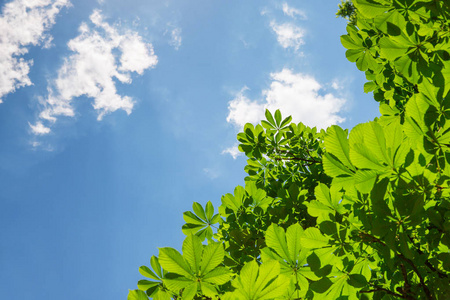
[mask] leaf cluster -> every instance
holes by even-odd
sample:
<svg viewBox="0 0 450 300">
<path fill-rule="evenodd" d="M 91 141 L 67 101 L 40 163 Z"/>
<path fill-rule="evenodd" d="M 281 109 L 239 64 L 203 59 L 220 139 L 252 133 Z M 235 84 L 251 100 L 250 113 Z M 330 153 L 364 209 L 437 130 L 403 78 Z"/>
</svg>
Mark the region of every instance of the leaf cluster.
<svg viewBox="0 0 450 300">
<path fill-rule="evenodd" d="M 348 34 L 341 37 L 347 58 L 366 74 L 368 81 L 364 87 L 380 104 L 381 117 L 348 130 L 335 126 L 319 131 L 283 117 L 278 110 L 273 114 L 266 110 L 266 119 L 257 125 L 247 124 L 238 136 L 239 148 L 247 157 L 245 184 L 223 196 L 217 214 L 211 202 L 204 207 L 194 202 L 193 212 L 185 212 L 183 231 L 187 236 L 180 252 L 172 248 L 160 248 L 158 257 L 151 257 L 150 267 L 142 266 L 139 270 L 148 280 L 138 281 L 138 290 L 130 291 L 128 300 L 163 299 L 384 299 L 448 299 L 450 292 L 450 76 L 450 5 L 448 1 L 422 0 L 353 0 L 351 8 L 340 7 L 344 15 L 355 14 L 347 29 Z"/>
</svg>

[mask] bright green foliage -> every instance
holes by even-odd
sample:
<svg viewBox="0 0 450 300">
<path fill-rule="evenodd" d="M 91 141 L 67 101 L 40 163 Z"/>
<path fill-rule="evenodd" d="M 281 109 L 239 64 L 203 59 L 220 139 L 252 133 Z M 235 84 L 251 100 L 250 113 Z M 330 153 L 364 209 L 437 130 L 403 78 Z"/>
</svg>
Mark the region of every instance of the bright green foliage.
<svg viewBox="0 0 450 300">
<path fill-rule="evenodd" d="M 214 214 L 214 209 L 212 204 L 209 200 L 206 205 L 205 209 L 198 203 L 194 201 L 193 206 L 194 213 L 189 211 L 186 212 L 182 215 L 186 223 L 182 228 L 183 233 L 187 235 L 194 234 L 201 238 L 202 242 L 206 237 L 209 241 L 213 236 L 213 231 L 211 227 L 219 223 L 220 219 L 220 214 Z"/>
<path fill-rule="evenodd" d="M 159 257 L 150 259 L 153 270 L 144 266 L 139 269 L 142 275 L 151 279 L 138 281 L 138 290 L 130 291 L 128 300 L 155 299 L 430 299 L 448 299 L 450 292 L 450 23 L 450 2 L 437 0 L 354 0 L 352 6 L 353 22 L 346 27 L 348 34 L 341 37 L 347 58 L 366 74 L 368 81 L 364 87 L 380 104 L 381 117 L 348 130 L 333 126 L 321 131 L 291 122 L 291 117 L 283 119 L 279 110 L 273 115 L 266 110 L 266 119 L 256 126 L 247 124 L 238 136 L 239 148 L 248 157 L 245 184 L 235 188 L 234 192 L 223 196 L 216 215 L 210 201 L 204 207 L 194 202 L 193 212 L 184 213 L 185 224 L 182 229 L 186 236 L 181 253 L 171 248 L 160 248 Z"/>
<path fill-rule="evenodd" d="M 175 296 L 181 294 L 183 299 L 193 299 L 195 295 L 201 294 L 212 297 L 218 293 L 217 286 L 227 283 L 232 277 L 227 267 L 220 267 L 224 258 L 224 250 L 222 244 L 215 242 L 211 242 L 206 246 L 202 245 L 200 237 L 190 234 L 185 240 L 182 247 L 183 255 L 173 248 L 160 248 L 159 257 L 159 261 L 163 268 L 169 272 L 163 280 L 164 285 L 170 290 L 175 292 Z"/>
</svg>

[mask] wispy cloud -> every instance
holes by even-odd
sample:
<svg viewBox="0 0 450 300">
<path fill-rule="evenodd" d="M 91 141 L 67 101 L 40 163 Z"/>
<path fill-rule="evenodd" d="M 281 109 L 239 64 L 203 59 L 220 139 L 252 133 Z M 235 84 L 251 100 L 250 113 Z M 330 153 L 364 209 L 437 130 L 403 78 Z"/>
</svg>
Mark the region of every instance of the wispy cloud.
<svg viewBox="0 0 450 300">
<path fill-rule="evenodd" d="M 283 13 L 288 16 L 294 18 L 295 18 L 298 16 L 299 18 L 304 20 L 307 19 L 306 13 L 303 11 L 296 8 L 289 6 L 285 1 L 282 6 Z"/>
<path fill-rule="evenodd" d="M 45 33 L 54 25 L 56 16 L 62 8 L 70 5 L 69 0 L 14 0 L 4 5 L 0 19 L 0 104 L 5 95 L 13 92 L 18 88 L 25 86 L 33 85 L 28 75 L 34 60 L 26 60 L 22 57 L 28 52 L 28 46 L 35 46 L 44 43 L 44 48 L 51 47 L 52 37 Z"/>
<path fill-rule="evenodd" d="M 273 20 L 270 24 L 271 27 L 277 36 L 277 40 L 283 48 L 293 48 L 296 52 L 300 47 L 300 46 L 304 44 L 303 38 L 305 33 L 303 29 L 299 27 L 292 23 L 287 23 L 279 24 Z"/>
<path fill-rule="evenodd" d="M 237 157 L 243 155 L 243 153 L 239 151 L 237 142 L 235 145 L 230 147 L 223 150 L 221 154 L 228 154 L 232 156 L 234 158 L 232 159 L 237 159 Z"/>
<path fill-rule="evenodd" d="M 181 34 L 182 30 L 178 27 L 171 30 L 171 39 L 168 43 L 176 49 L 174 50 L 178 50 L 180 47 L 182 43 L 182 39 Z"/>
<path fill-rule="evenodd" d="M 40 114 L 41 121 L 54 123 L 58 116 L 74 116 L 74 110 L 71 103 L 75 97 L 86 96 L 94 100 L 93 107 L 98 113 L 98 121 L 106 114 L 121 109 L 130 114 L 135 103 L 131 97 L 118 95 L 116 87 L 116 80 L 129 85 L 132 81 L 131 73 L 143 74 L 146 69 L 154 67 L 158 61 L 151 44 L 145 43 L 136 32 L 128 31 L 121 33 L 117 29 L 104 21 L 100 10 L 96 10 L 90 15 L 91 26 L 83 22 L 79 28 L 80 34 L 68 42 L 68 47 L 74 53 L 64 59 L 63 66 L 59 69 L 57 78 L 49 84 L 47 99 L 40 99 L 44 108 Z"/>
<path fill-rule="evenodd" d="M 295 73 L 288 69 L 283 69 L 281 72 L 271 74 L 272 82 L 269 88 L 262 92 L 263 100 L 251 100 L 244 96 L 245 89 L 240 91 L 233 100 L 229 102 L 227 122 L 234 124 L 240 129 L 247 123 L 257 123 L 265 118 L 264 115 L 265 108 L 273 112 L 278 108 L 285 117 L 292 115 L 294 122 L 301 122 L 311 127 L 326 128 L 331 125 L 343 122 L 345 119 L 338 115 L 346 102 L 346 100 L 329 93 L 324 94 L 320 93 L 322 86 L 311 76 L 299 73 Z"/>
<path fill-rule="evenodd" d="M 204 168 L 203 171 L 207 177 L 209 177 L 211 179 L 215 179 L 219 177 L 220 176 L 220 172 L 218 170 L 209 168 Z"/>
</svg>

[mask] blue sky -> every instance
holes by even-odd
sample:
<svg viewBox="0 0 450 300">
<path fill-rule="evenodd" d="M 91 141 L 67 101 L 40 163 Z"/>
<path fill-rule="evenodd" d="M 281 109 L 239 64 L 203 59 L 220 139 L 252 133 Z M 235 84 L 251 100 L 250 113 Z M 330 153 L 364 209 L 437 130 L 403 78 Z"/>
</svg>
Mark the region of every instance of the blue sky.
<svg viewBox="0 0 450 300">
<path fill-rule="evenodd" d="M 158 246 L 180 248 L 184 237 L 181 231 L 183 212 L 191 209 L 193 200 L 204 204 L 210 199 L 217 209 L 221 197 L 243 183 L 245 159 L 236 152 L 236 135 L 246 122 L 256 122 L 263 117 L 264 108 L 280 109 L 284 115 L 292 115 L 295 121 L 323 128 L 335 123 L 347 129 L 378 116 L 378 107 L 371 95 L 363 94 L 364 74 L 345 58 L 345 50 L 340 44 L 339 36 L 345 33 L 345 20 L 334 18 L 339 0 L 242 1 L 60 0 L 13 0 L 0 2 L 0 173 L 0 294 L 6 299 L 24 298 L 29 299 L 125 299 L 129 289 L 134 289 L 139 278 L 138 267 L 149 262 L 150 257 L 158 253 Z"/>
</svg>

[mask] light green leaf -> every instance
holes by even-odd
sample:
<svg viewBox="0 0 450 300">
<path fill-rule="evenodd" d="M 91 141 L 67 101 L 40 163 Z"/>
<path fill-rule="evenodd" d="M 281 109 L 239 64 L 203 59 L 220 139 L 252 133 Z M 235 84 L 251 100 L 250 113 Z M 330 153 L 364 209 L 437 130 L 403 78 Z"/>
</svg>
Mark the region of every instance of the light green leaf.
<svg viewBox="0 0 450 300">
<path fill-rule="evenodd" d="M 200 265 L 201 270 L 201 274 L 203 275 L 208 273 L 219 265 L 223 261 L 224 257 L 224 250 L 222 244 L 213 242 L 209 244 L 204 248 L 203 253 L 202 259 Z"/>
<path fill-rule="evenodd" d="M 193 205 L 193 209 L 196 215 L 200 217 L 201 219 L 206 220 L 207 220 L 207 218 L 205 212 L 203 208 L 200 203 L 194 202 Z"/>
<path fill-rule="evenodd" d="M 139 269 L 140 274 L 148 278 L 154 279 L 155 280 L 159 280 L 160 278 L 154 274 L 155 273 L 151 271 L 151 269 L 146 266 L 141 266 Z"/>
<path fill-rule="evenodd" d="M 206 220 L 210 221 L 214 214 L 214 208 L 211 202 L 212 201 L 208 201 L 206 205 L 206 210 L 205 208 L 206 216 Z"/>
<path fill-rule="evenodd" d="M 290 262 L 293 262 L 290 258 L 290 256 L 288 248 L 286 241 L 286 237 L 284 229 L 275 224 L 271 224 L 267 230 L 265 235 L 266 241 L 267 246 L 271 248 L 277 252 L 282 258 Z"/>
<path fill-rule="evenodd" d="M 276 124 L 279 128 L 280 127 L 282 119 L 281 113 L 280 110 L 277 109 L 275 112 L 275 118 Z"/>
<path fill-rule="evenodd" d="M 301 238 L 301 243 L 303 247 L 310 249 L 326 247 L 328 245 L 329 239 L 320 232 L 319 229 L 312 227 L 305 229 L 303 236 Z"/>
<path fill-rule="evenodd" d="M 390 7 L 390 6 L 385 5 L 381 4 L 377 1 L 371 0 L 354 0 L 353 3 L 357 9 L 359 13 L 360 13 L 365 17 L 370 19 L 382 14 L 387 11 Z"/>
<path fill-rule="evenodd" d="M 246 295 L 246 299 L 251 299 L 252 296 L 253 298 L 254 292 L 254 284 L 256 281 L 258 274 L 259 269 L 256 261 L 252 260 L 244 265 L 238 278 L 238 280 L 233 281 L 233 285 L 240 290 L 241 294 L 242 292 L 245 297 Z"/>
<path fill-rule="evenodd" d="M 327 133 L 324 139 L 324 143 L 326 151 L 330 153 L 342 163 L 346 167 L 350 170 L 354 171 L 355 170 L 350 160 L 349 148 L 348 133 L 338 126 L 334 125 L 327 128 Z"/>
<path fill-rule="evenodd" d="M 267 300 L 282 296 L 289 284 L 289 280 L 280 274 L 279 262 L 272 260 L 266 262 L 259 267 L 257 263 L 253 261 L 246 263 L 242 269 L 239 277 L 233 281 L 233 284 L 236 288 L 235 295 L 236 299 L 243 300 L 254 300 L 252 299 Z"/>
<path fill-rule="evenodd" d="M 185 276 L 185 277 L 190 278 L 192 277 L 191 271 L 188 265 L 179 252 L 172 248 L 166 247 L 164 248 L 159 248 L 159 262 L 164 269 L 170 272 Z"/>
<path fill-rule="evenodd" d="M 265 116 L 268 122 L 273 125 L 274 128 L 276 124 L 276 123 L 272 115 L 268 109 L 266 109 L 265 112 Z"/>
<path fill-rule="evenodd" d="M 127 300 L 148 300 L 146 293 L 140 290 L 130 290 L 128 295 Z"/>
<path fill-rule="evenodd" d="M 146 280 L 139 280 L 137 286 L 138 284 L 138 288 L 143 291 L 147 291 L 150 288 L 159 285 L 159 282 L 150 281 Z"/>
<path fill-rule="evenodd" d="M 287 244 L 290 256 L 291 261 L 295 262 L 298 259 L 301 248 L 301 244 L 300 241 L 302 234 L 303 236 L 304 231 L 300 224 L 296 223 L 287 228 L 286 235 Z"/>
<path fill-rule="evenodd" d="M 272 296 L 274 290 L 270 289 L 271 288 L 267 289 L 267 286 L 270 281 L 280 273 L 280 267 L 278 261 L 268 261 L 260 266 L 259 269 L 258 279 L 256 281 L 254 285 L 254 291 L 255 298 L 262 299 L 269 299 L 268 297 L 269 293 Z M 278 287 L 274 286 L 274 289 L 278 289 Z M 281 296 L 281 294 L 276 294 L 276 296 Z"/>
<path fill-rule="evenodd" d="M 163 276 L 162 272 L 161 271 L 161 265 L 160 265 L 157 257 L 156 256 L 152 256 L 150 260 L 150 263 L 153 269 L 160 278 Z"/>
<path fill-rule="evenodd" d="M 193 272 L 197 274 L 199 272 L 200 266 L 200 262 L 203 249 L 203 246 L 199 237 L 196 236 L 191 234 L 192 235 L 187 236 L 182 245 L 183 257 L 188 264 L 189 264 L 190 268 Z"/>
<path fill-rule="evenodd" d="M 193 213 L 191 211 L 187 211 L 183 213 L 183 219 L 184 219 L 186 223 L 190 224 L 201 225 L 199 226 L 204 226 L 205 222 L 198 217 Z"/>
<path fill-rule="evenodd" d="M 364 139 L 366 132 L 367 127 L 370 126 L 367 122 L 363 124 L 360 124 L 354 127 L 350 134 L 350 141 L 349 139 L 350 147 L 350 157 L 353 164 L 357 167 L 363 169 L 370 169 L 377 170 L 381 172 L 385 172 L 385 168 L 374 153 L 370 150 L 366 146 Z"/>
<path fill-rule="evenodd" d="M 334 177 L 342 175 L 349 175 L 349 176 L 353 175 L 353 172 L 338 160 L 330 153 L 325 153 L 322 159 L 324 170 L 327 175 L 331 177 Z"/>
<path fill-rule="evenodd" d="M 366 193 L 364 194 L 370 193 L 375 183 L 377 176 L 377 172 L 376 172 L 372 170 L 358 170 L 355 175 L 355 187 L 362 193 Z"/>
<path fill-rule="evenodd" d="M 181 290 L 194 284 L 197 286 L 197 282 L 182 276 L 177 277 L 173 276 L 173 277 L 164 279 L 163 282 L 169 290 L 173 291 L 177 293 Z"/>
<path fill-rule="evenodd" d="M 230 281 L 232 274 L 227 268 L 223 267 L 218 267 L 208 273 L 202 277 L 202 280 L 216 285 L 222 285 L 229 281 Z"/>
<path fill-rule="evenodd" d="M 388 156 L 387 158 L 386 146 L 386 142 L 383 130 L 381 126 L 376 122 L 370 122 L 365 124 L 364 129 L 364 143 L 367 148 L 370 149 L 379 162 L 382 162 L 388 164 L 390 163 Z"/>
</svg>

